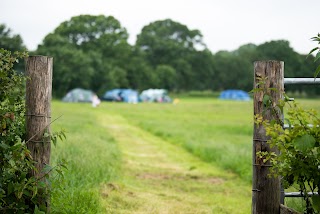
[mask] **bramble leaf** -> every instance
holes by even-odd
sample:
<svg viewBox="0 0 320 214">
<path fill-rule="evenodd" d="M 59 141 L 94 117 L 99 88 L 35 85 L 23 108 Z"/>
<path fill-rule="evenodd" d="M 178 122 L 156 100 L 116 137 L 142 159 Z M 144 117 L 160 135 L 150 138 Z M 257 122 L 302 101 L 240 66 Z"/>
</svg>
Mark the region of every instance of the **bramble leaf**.
<svg viewBox="0 0 320 214">
<path fill-rule="evenodd" d="M 269 106 L 270 102 L 270 96 L 266 94 L 265 94 L 263 98 L 263 103 L 265 106 Z"/>
<path fill-rule="evenodd" d="M 320 196 L 318 195 L 313 195 L 312 197 L 313 207 L 316 211 L 320 212 Z"/>
<path fill-rule="evenodd" d="M 37 205 L 35 207 L 34 214 L 45 214 L 45 212 L 40 210 Z"/>
<path fill-rule="evenodd" d="M 314 137 L 308 134 L 305 134 L 305 135 L 298 137 L 293 141 L 294 146 L 299 150 L 303 152 L 305 152 L 313 148 L 314 148 L 316 141 Z"/>
</svg>

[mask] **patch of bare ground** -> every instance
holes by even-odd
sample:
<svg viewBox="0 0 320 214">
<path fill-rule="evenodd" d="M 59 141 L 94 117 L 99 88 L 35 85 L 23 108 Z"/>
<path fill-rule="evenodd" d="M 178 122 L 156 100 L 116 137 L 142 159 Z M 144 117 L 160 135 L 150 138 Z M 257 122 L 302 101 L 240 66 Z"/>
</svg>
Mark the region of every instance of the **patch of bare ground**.
<svg viewBox="0 0 320 214">
<path fill-rule="evenodd" d="M 224 182 L 225 181 L 223 178 L 211 177 L 202 177 L 195 175 L 185 174 L 187 175 L 174 175 L 150 173 L 144 173 L 140 174 L 138 172 L 135 176 L 139 179 L 144 179 L 163 180 L 169 180 L 186 181 L 186 180 L 190 181 L 199 182 L 203 182 L 213 184 L 220 184 Z"/>
</svg>

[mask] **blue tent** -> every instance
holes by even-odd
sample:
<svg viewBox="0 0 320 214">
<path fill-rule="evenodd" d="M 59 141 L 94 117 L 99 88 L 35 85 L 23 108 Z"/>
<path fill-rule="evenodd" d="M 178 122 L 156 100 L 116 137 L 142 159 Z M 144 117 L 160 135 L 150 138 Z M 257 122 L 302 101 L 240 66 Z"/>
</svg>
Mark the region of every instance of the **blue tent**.
<svg viewBox="0 0 320 214">
<path fill-rule="evenodd" d="M 106 92 L 105 93 L 102 98 L 103 100 L 110 101 L 115 101 L 119 102 L 123 100 L 122 99 L 120 96 L 121 89 L 112 89 L 114 90 L 110 90 Z"/>
<path fill-rule="evenodd" d="M 240 90 L 224 90 L 226 91 L 222 91 L 219 97 L 220 99 L 231 100 L 250 101 L 250 97 L 247 92 Z"/>
<path fill-rule="evenodd" d="M 120 95 L 122 99 L 123 102 L 132 103 L 137 103 L 138 101 L 138 92 L 134 90 L 130 89 L 123 89 L 120 93 Z"/>
<path fill-rule="evenodd" d="M 138 92 L 134 90 L 130 89 L 112 89 L 114 90 L 107 91 L 102 98 L 103 100 L 112 101 L 122 102 L 133 103 L 137 103 L 138 101 Z"/>
</svg>

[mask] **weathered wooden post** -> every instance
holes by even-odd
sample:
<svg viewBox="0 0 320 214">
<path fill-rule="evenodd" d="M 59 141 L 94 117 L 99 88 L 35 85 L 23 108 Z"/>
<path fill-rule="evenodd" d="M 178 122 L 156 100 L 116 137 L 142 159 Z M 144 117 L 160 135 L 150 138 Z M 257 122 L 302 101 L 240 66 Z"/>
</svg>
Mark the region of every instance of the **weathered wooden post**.
<svg viewBox="0 0 320 214">
<path fill-rule="evenodd" d="M 45 182 L 43 168 L 50 163 L 50 154 L 51 148 L 50 141 L 50 137 L 44 137 L 44 133 L 50 133 L 51 109 L 52 76 L 53 66 L 53 58 L 45 56 L 31 56 L 26 59 L 26 73 L 27 77 L 26 90 L 26 134 L 27 146 L 30 151 L 34 161 L 36 161 L 35 170 L 31 171 L 31 175 Z M 47 207 L 47 211 L 50 211 L 49 195 L 46 198 L 40 199 L 40 205 Z"/>
<path fill-rule="evenodd" d="M 265 163 L 257 157 L 256 153 L 259 151 L 271 151 L 278 152 L 276 148 L 270 149 L 269 145 L 266 142 L 268 138 L 266 136 L 264 127 L 261 125 L 254 124 L 253 143 L 253 173 L 252 212 L 254 214 L 276 214 L 280 213 L 280 178 L 270 178 L 269 175 L 270 162 Z M 274 105 L 278 103 L 279 100 L 283 99 L 284 85 L 283 78 L 284 80 L 284 62 L 280 61 L 258 61 L 254 63 L 254 89 L 265 87 Z M 266 92 L 265 89 L 254 93 L 254 115 L 258 114 L 263 115 L 263 119 L 266 120 L 276 119 L 278 117 L 282 118 L 281 112 L 279 112 L 277 117 L 268 110 L 264 111 L 265 109 L 263 99 Z M 265 83 L 261 85 L 261 81 L 265 81 Z M 276 90 L 270 90 L 270 88 L 274 88 Z"/>
</svg>

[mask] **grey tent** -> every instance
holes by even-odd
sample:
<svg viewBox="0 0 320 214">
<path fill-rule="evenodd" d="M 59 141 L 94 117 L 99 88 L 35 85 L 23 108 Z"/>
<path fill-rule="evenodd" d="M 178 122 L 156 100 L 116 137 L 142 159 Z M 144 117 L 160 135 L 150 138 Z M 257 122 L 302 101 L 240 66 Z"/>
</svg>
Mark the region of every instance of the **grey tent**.
<svg viewBox="0 0 320 214">
<path fill-rule="evenodd" d="M 92 102 L 92 99 L 95 94 L 92 91 L 79 88 L 77 88 L 70 91 L 63 97 L 62 101 L 67 102 Z"/>
</svg>

